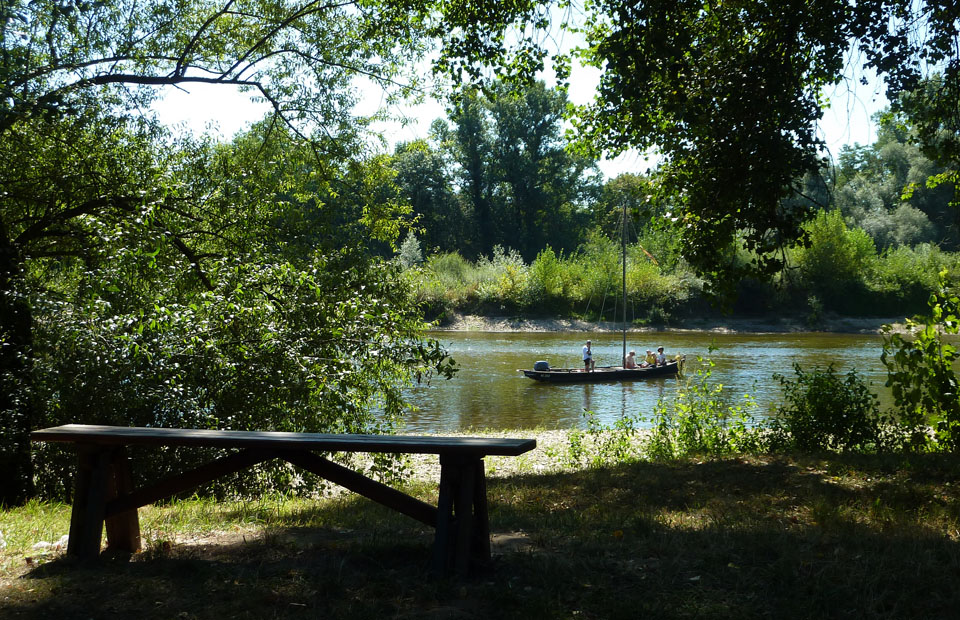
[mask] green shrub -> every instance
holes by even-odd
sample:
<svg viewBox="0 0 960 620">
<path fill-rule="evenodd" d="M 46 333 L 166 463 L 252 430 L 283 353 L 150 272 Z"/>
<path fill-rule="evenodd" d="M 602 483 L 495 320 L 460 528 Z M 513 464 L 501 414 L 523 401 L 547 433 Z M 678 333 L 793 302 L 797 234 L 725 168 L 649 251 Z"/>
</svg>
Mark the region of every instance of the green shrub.
<svg viewBox="0 0 960 620">
<path fill-rule="evenodd" d="M 842 312 L 869 312 L 870 304 L 866 294 L 867 284 L 876 268 L 877 254 L 872 238 L 860 229 L 848 229 L 839 211 L 821 211 L 803 226 L 810 241 L 809 247 L 796 249 L 793 254 L 800 271 L 802 285 L 808 293 L 815 294 L 824 304 L 826 308 Z"/>
<path fill-rule="evenodd" d="M 97 272 L 100 289 L 82 304 L 45 303 L 34 307 L 37 316 L 34 395 L 40 407 L 36 427 L 73 423 L 218 429 L 369 433 L 387 432 L 406 410 L 403 388 L 418 373 L 443 372 L 432 360 L 443 361 L 439 344 L 419 337 L 421 320 L 405 286 L 396 277 L 397 266 L 386 262 L 366 269 L 335 269 L 324 264 L 341 256 L 319 257 L 310 272 L 287 263 L 263 264 L 224 262 L 216 290 L 187 294 L 172 287 L 158 291 L 146 289 L 146 280 L 126 287 L 127 275 L 109 266 Z M 214 483 L 215 492 L 255 494 L 267 491 L 313 491 L 321 483 L 308 475 L 308 484 L 295 486 L 291 469 L 282 463 L 271 463 Z M 173 449 L 131 451 L 135 475 L 153 481 L 201 464 L 217 451 Z M 46 497 L 67 497 L 72 458 L 56 445 L 35 446 L 36 488 Z M 376 342 L 377 355 L 370 355 L 370 342 Z"/>
<path fill-rule="evenodd" d="M 545 250 L 541 251 L 530 267 L 528 275 L 529 280 L 527 305 L 533 307 L 553 301 L 563 296 L 564 292 L 563 264 L 561 259 L 557 257 L 553 250 L 548 246 Z"/>
<path fill-rule="evenodd" d="M 412 231 L 408 231 L 408 233 L 400 247 L 397 257 L 402 267 L 408 269 L 423 262 L 423 257 L 420 242 Z"/>
<path fill-rule="evenodd" d="M 884 447 L 886 434 L 890 426 L 890 417 L 881 414 L 877 397 L 853 369 L 844 376 L 838 375 L 831 363 L 825 370 L 816 366 L 812 372 L 806 372 L 795 362 L 796 381 L 779 374 L 774 375 L 783 389 L 784 403 L 777 407 L 774 419 L 770 424 L 771 436 L 775 445 L 806 451 L 829 450 L 870 452 Z"/>
<path fill-rule="evenodd" d="M 573 260 L 577 263 L 578 278 L 575 284 L 574 296 L 577 303 L 583 303 L 587 314 L 593 313 L 600 318 L 606 315 L 612 318 L 614 309 L 621 295 L 622 279 L 622 257 L 620 244 L 594 231 L 590 236 L 577 255 Z"/>
<path fill-rule="evenodd" d="M 428 258 L 421 270 L 409 269 L 406 274 L 420 302 L 431 316 L 438 316 L 445 311 L 498 312 L 510 309 L 563 314 L 574 311 L 590 317 L 622 318 L 622 258 L 620 244 L 595 233 L 576 255 L 569 257 L 558 256 L 549 246 L 528 266 L 517 252 L 496 247 L 491 258 L 481 258 L 475 265 L 456 253 L 437 254 Z M 666 320 L 690 301 L 696 301 L 704 284 L 682 260 L 676 260 L 673 271 L 667 271 L 638 245 L 628 246 L 627 277 L 628 305 L 636 321 Z"/>
<path fill-rule="evenodd" d="M 423 305 L 428 316 L 438 316 L 447 311 L 469 306 L 471 295 L 475 297 L 475 279 L 476 269 L 472 264 L 457 253 L 444 253 L 429 256 L 422 270 L 413 270 L 408 273 L 418 301 Z"/>
<path fill-rule="evenodd" d="M 902 246 L 884 252 L 879 258 L 871 287 L 881 296 L 881 302 L 887 313 L 910 314 L 922 311 L 931 292 L 937 289 L 937 273 L 945 268 L 955 267 L 956 260 L 954 256 L 946 254 L 933 244 L 923 244 L 913 248 Z"/>
<path fill-rule="evenodd" d="M 443 281 L 448 284 L 460 286 L 468 280 L 475 270 L 474 266 L 457 252 L 443 253 L 430 256 L 426 264 L 426 270 L 434 277 Z"/>
<path fill-rule="evenodd" d="M 481 303 L 494 305 L 502 309 L 516 309 L 523 308 L 527 299 L 527 274 L 528 268 L 518 251 L 495 246 L 491 259 L 484 257 L 478 262 L 477 269 L 479 275 L 477 292 Z"/>
<path fill-rule="evenodd" d="M 678 229 L 670 226 L 660 226 L 658 227 L 648 227 L 641 232 L 635 247 L 639 249 L 648 260 L 653 261 L 661 270 L 671 272 L 689 269 L 683 258 L 680 241 L 680 235 Z"/>
<path fill-rule="evenodd" d="M 753 414 L 757 405 L 749 395 L 744 395 L 742 404 L 731 404 L 724 393 L 722 384 L 711 384 L 710 379 L 714 363 L 697 356 L 698 367 L 693 376 L 685 378 L 674 399 L 669 401 L 660 401 L 650 422 L 652 428 L 644 443 L 644 453 L 652 460 L 666 460 L 694 455 L 706 455 L 717 456 L 740 453 L 757 453 L 764 449 L 765 440 Z"/>
<path fill-rule="evenodd" d="M 638 446 L 636 441 L 638 425 L 642 423 L 642 417 L 636 414 L 626 414 L 617 419 L 612 427 L 604 426 L 592 411 L 584 411 L 582 417 L 586 420 L 587 430 L 571 429 L 567 434 L 567 444 L 561 449 L 548 449 L 548 456 L 557 460 L 564 466 L 577 468 L 586 466 L 597 468 L 633 462 L 639 459 Z"/>
<path fill-rule="evenodd" d="M 913 444 L 922 446 L 928 442 L 924 429 L 928 424 L 933 426 L 939 446 L 954 450 L 960 447 L 960 386 L 954 366 L 960 355 L 956 347 L 943 336 L 960 334 L 960 298 L 952 287 L 947 285 L 947 271 L 940 271 L 937 290 L 929 298 L 930 314 L 906 321 L 913 337 L 906 337 L 887 328 L 881 358 L 888 371 L 887 385 L 891 387 L 899 412 L 901 423 L 910 431 Z"/>
</svg>

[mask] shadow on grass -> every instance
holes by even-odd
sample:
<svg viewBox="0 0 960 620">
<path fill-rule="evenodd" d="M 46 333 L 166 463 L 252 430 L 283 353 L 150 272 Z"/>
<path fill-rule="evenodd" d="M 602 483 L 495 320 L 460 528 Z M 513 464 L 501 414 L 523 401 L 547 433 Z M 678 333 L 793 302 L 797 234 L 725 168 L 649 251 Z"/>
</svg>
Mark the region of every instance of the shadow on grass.
<svg viewBox="0 0 960 620">
<path fill-rule="evenodd" d="M 3 617 L 276 618 L 639 618 L 957 618 L 960 601 L 956 586 L 960 577 L 960 497 L 960 465 L 954 456 L 894 458 L 830 456 L 738 459 L 632 464 L 560 474 L 518 476 L 488 481 L 494 541 L 509 540 L 512 545 L 497 547 L 491 569 L 466 581 L 432 579 L 428 571 L 432 530 L 363 499 L 343 498 L 278 512 L 256 536 L 237 534 L 168 547 L 156 540 L 146 552 L 82 567 L 64 559 L 33 569 L 6 589 L 0 610 Z M 415 492 L 429 501 L 434 490 L 422 486 Z"/>
</svg>

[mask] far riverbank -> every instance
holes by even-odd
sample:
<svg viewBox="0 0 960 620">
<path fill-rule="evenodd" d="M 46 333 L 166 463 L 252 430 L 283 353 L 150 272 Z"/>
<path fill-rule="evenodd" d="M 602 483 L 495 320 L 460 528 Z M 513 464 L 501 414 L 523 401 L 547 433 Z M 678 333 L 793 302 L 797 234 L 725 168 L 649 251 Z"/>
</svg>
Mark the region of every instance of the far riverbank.
<svg viewBox="0 0 960 620">
<path fill-rule="evenodd" d="M 762 317 L 752 318 L 732 317 L 727 318 L 693 319 L 681 320 L 669 325 L 645 326 L 630 326 L 628 332 L 702 332 L 732 334 L 743 333 L 789 333 L 816 332 L 862 334 L 881 333 L 884 325 L 893 325 L 897 331 L 904 331 L 904 317 L 890 318 L 828 317 L 813 326 L 799 317 Z M 593 322 L 575 319 L 549 318 L 531 318 L 512 316 L 451 315 L 445 323 L 436 327 L 436 331 L 518 332 L 620 332 L 623 324 L 607 321 Z"/>
</svg>

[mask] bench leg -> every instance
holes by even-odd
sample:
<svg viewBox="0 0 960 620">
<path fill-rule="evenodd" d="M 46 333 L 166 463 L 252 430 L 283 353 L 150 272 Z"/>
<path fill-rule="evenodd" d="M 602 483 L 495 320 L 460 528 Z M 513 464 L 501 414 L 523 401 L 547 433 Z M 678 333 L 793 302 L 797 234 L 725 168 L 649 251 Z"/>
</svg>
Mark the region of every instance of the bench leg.
<svg viewBox="0 0 960 620">
<path fill-rule="evenodd" d="M 112 472 L 112 451 L 103 447 L 79 445 L 78 450 L 78 461 L 67 553 L 84 559 L 96 558 L 99 554 L 109 482 Z"/>
<path fill-rule="evenodd" d="M 91 559 L 99 556 L 103 531 L 106 526 L 108 548 L 132 552 L 140 549 L 140 533 L 138 517 L 136 509 L 106 518 L 106 506 L 109 501 L 132 490 L 132 483 L 128 459 L 124 447 L 79 446 L 75 488 L 67 553 L 83 559 Z"/>
<path fill-rule="evenodd" d="M 490 559 L 489 528 L 483 460 L 478 458 L 449 457 L 441 456 L 441 475 L 438 504 L 438 513 L 434 552 L 434 570 L 439 573 L 446 573 L 451 571 L 464 576 L 469 570 L 471 561 L 485 563 Z"/>
<path fill-rule="evenodd" d="M 133 553 L 140 550 L 141 540 L 137 508 L 110 516 L 105 519 L 105 525 L 108 549 Z M 107 501 L 129 494 L 133 491 L 132 479 L 129 462 L 125 448 L 121 446 L 115 450 L 112 456 L 112 474 L 109 478 L 109 483 Z"/>
<path fill-rule="evenodd" d="M 491 556 L 489 522 L 487 503 L 487 495 L 484 460 L 477 461 L 474 473 L 475 479 L 473 505 L 475 520 L 474 524 L 472 554 L 475 559 L 485 564 L 490 562 Z"/>
</svg>

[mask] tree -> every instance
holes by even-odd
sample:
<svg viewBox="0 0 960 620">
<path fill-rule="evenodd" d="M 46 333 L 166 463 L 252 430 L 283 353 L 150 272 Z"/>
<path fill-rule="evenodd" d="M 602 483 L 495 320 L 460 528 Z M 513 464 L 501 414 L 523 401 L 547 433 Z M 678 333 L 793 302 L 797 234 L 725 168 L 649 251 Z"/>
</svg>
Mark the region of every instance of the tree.
<svg viewBox="0 0 960 620">
<path fill-rule="evenodd" d="M 33 382 L 34 353 L 41 345 L 33 339 L 39 298 L 63 299 L 86 296 L 92 271 L 112 259 L 111 247 L 120 238 L 149 248 L 165 228 L 162 217 L 151 217 L 154 202 L 162 192 L 162 170 L 152 146 L 151 127 L 140 124 L 105 118 L 90 110 L 76 119 L 35 118 L 15 124 L 2 133 L 0 149 L 7 164 L 0 172 L 0 183 L 5 188 L 0 203 L 0 334 L 3 346 L 0 355 L 0 381 L 4 392 L 0 408 L 5 436 L 0 449 L 0 462 L 9 473 L 0 492 L 0 503 L 22 499 L 31 476 L 28 434 L 41 417 Z"/>
<path fill-rule="evenodd" d="M 493 155 L 497 179 L 508 188 L 505 205 L 509 213 L 508 227 L 513 233 L 504 241 L 516 246 L 527 260 L 532 261 L 540 250 L 551 244 L 561 250 L 572 250 L 583 238 L 575 232 L 582 229 L 586 219 L 585 209 L 580 209 L 579 188 L 585 185 L 585 174 L 594 167 L 594 161 L 584 156 L 572 154 L 566 150 L 562 132 L 562 123 L 567 101 L 564 92 L 548 89 L 544 83 L 538 81 L 522 89 L 512 88 L 508 83 L 498 82 L 492 90 L 488 106 L 493 123 L 494 142 Z"/>
<path fill-rule="evenodd" d="M 416 218 L 416 227 L 423 231 L 421 238 L 424 246 L 433 251 L 449 252 L 459 250 L 471 235 L 467 234 L 465 216 L 456 199 L 448 169 L 449 165 L 442 152 L 433 148 L 423 139 L 397 145 L 390 165 L 396 172 L 395 182 L 401 198 L 412 207 L 412 216 Z"/>
<path fill-rule="evenodd" d="M 876 250 L 871 238 L 861 229 L 848 229 L 839 211 L 819 211 L 816 217 L 804 224 L 810 243 L 809 247 L 797 249 L 796 259 L 805 289 L 816 293 L 828 308 L 846 312 L 862 310 L 851 306 L 861 297 L 855 294 L 858 287 L 862 287 L 868 276 L 874 269 Z"/>
<path fill-rule="evenodd" d="M 31 491 L 28 433 L 40 419 L 35 376 L 38 325 L 55 315 L 36 316 L 56 297 L 34 276 L 47 270 L 61 276 L 74 309 L 86 311 L 81 296 L 114 293 L 90 286 L 100 265 L 115 267 L 125 276 L 150 263 L 143 258 L 173 254 L 161 279 L 177 275 L 182 294 L 214 293 L 230 282 L 243 286 L 247 274 L 256 283 L 276 272 L 259 261 L 266 241 L 276 240 L 262 222 L 278 218 L 274 205 L 287 216 L 312 200 L 304 194 L 335 196 L 334 178 L 350 178 L 364 188 L 383 186 L 362 171 L 382 171 L 384 166 L 350 168 L 350 160 L 363 151 L 363 119 L 354 118 L 354 81 L 361 76 L 402 95 L 419 84 L 413 62 L 435 41 L 454 42 L 446 21 L 457 22 L 471 6 L 383 1 L 335 3 L 222 0 L 89 2 L 85 0 L 13 0 L 0 6 L 0 148 L 10 161 L 26 164 L 9 168 L 0 205 L 0 421 L 4 433 L 0 466 L 6 473 L 0 503 L 18 501 Z M 260 141 L 284 129 L 301 142 L 311 157 L 295 161 L 308 175 L 303 184 L 289 183 L 297 174 L 266 159 L 255 176 L 257 183 L 220 175 L 202 159 L 166 155 L 153 129 L 134 120 L 162 87 L 192 84 L 207 83 L 248 90 L 272 104 L 273 112 Z M 358 282 L 370 274 L 360 267 L 370 256 L 361 252 L 341 252 L 318 260 L 321 271 L 348 273 L 338 282 L 348 290 L 364 290 Z M 375 239 L 387 239 L 399 226 L 388 217 L 395 205 L 357 201 L 359 224 Z M 356 342 L 378 342 L 378 333 L 410 334 L 379 314 Z M 296 279 L 279 278 L 274 285 L 260 285 L 259 301 L 288 311 L 284 303 L 269 301 L 275 290 L 297 289 Z M 346 322 L 371 303 L 354 297 L 343 308 L 321 305 L 319 309 Z M 482 22 L 487 33 L 503 31 L 496 23 L 512 11 L 484 11 Z M 355 384 L 327 381 L 343 399 L 354 399 Z M 425 360 L 437 353 L 422 343 L 413 347 L 413 359 Z M 256 147 L 243 155 L 247 162 L 258 161 Z M 243 171 L 242 160 L 235 160 L 226 170 Z M 229 314 L 231 301 L 225 301 L 216 312 Z M 230 253 L 245 269 L 225 259 Z M 318 292 L 337 283 L 321 282 Z M 363 295 L 376 296 L 376 286 Z"/>
<path fill-rule="evenodd" d="M 447 148 L 457 166 L 454 172 L 460 181 L 462 201 L 470 206 L 480 232 L 480 251 L 488 255 L 496 244 L 516 249 L 531 262 L 540 250 L 551 244 L 561 250 L 572 250 L 582 239 L 581 232 L 589 217 L 583 205 L 585 195 L 595 182 L 587 177 L 594 169 L 594 160 L 568 152 L 562 132 L 563 113 L 567 105 L 564 93 L 549 89 L 541 82 L 519 85 L 499 80 L 483 91 L 469 90 L 456 97 L 449 119 L 456 127 L 445 132 Z"/>
<path fill-rule="evenodd" d="M 886 112 L 873 116 L 879 127 L 878 138 L 874 145 L 845 147 L 840 152 L 835 197 L 835 204 L 844 214 L 850 224 L 865 229 L 881 249 L 934 241 L 951 246 L 957 243 L 955 210 L 950 205 L 952 187 L 927 182 L 944 172 L 944 168 L 929 160 L 912 141 L 915 136 L 904 117 Z"/>
<path fill-rule="evenodd" d="M 819 168 L 815 124 L 820 114 L 818 89 L 836 78 L 847 39 L 834 20 L 825 21 L 819 12 L 844 11 L 843 2 L 821 3 L 815 8 L 805 2 L 720 4 L 695 2 L 675 3 L 645 2 L 639 5 L 612 0 L 598 3 L 585 28 L 588 47 L 582 54 L 591 65 L 604 68 L 596 101 L 580 109 L 575 123 L 589 147 L 616 153 L 626 148 L 656 148 L 663 156 L 659 194 L 674 199 L 676 221 L 682 229 L 685 256 L 702 270 L 721 280 L 726 272 L 734 279 L 740 279 L 725 250 L 742 230 L 743 241 L 758 257 L 758 269 L 769 273 L 783 265 L 773 253 L 787 239 L 797 237 L 809 209 L 791 208 L 784 201 L 796 191 L 796 180 Z"/>
<path fill-rule="evenodd" d="M 920 140 L 939 163 L 954 171 L 960 158 L 957 106 L 960 99 L 960 62 L 955 9 L 945 2 L 890 3 L 883 0 L 810 2 L 801 0 L 773 3 L 751 0 L 737 3 L 600 0 L 584 3 L 581 22 L 564 24 L 583 35 L 587 45 L 572 55 L 602 71 L 596 101 L 574 111 L 572 121 L 586 151 L 613 154 L 632 148 L 655 150 L 663 160 L 659 194 L 676 202 L 670 219 L 681 231 L 686 258 L 724 290 L 750 270 L 769 275 L 783 265 L 783 248 L 803 235 L 802 223 L 811 213 L 808 203 L 788 200 L 797 193 L 799 180 L 821 167 L 816 126 L 824 108 L 823 88 L 842 79 L 845 56 L 853 44 L 864 50 L 865 66 L 875 68 L 888 85 L 888 98 L 907 113 L 916 108 Z M 439 65 L 459 76 L 479 77 L 484 63 L 501 65 L 510 80 L 529 76 L 541 69 L 548 52 L 542 32 L 549 10 L 536 2 L 511 3 L 518 24 L 535 26 L 510 37 L 487 37 L 484 30 L 462 34 L 463 46 L 448 48 Z M 730 246 L 740 237 L 756 258 L 752 270 L 731 259 Z M 561 55 L 552 58 L 561 77 L 568 76 L 572 58 Z M 927 86 L 920 95 L 914 94 L 922 82 Z M 941 77 L 930 80 L 932 70 Z"/>
<path fill-rule="evenodd" d="M 609 236 L 616 238 L 623 219 L 622 212 L 625 206 L 632 219 L 634 231 L 644 226 L 654 216 L 651 195 L 653 190 L 650 179 L 643 175 L 624 173 L 604 183 L 598 197 L 592 208 L 594 224 Z"/>
<path fill-rule="evenodd" d="M 479 234 L 479 255 L 490 255 L 499 238 L 493 212 L 493 183 L 490 158 L 491 154 L 489 121 L 485 113 L 480 93 L 475 90 L 469 90 L 455 98 L 449 117 L 456 127 L 451 133 L 448 141 L 454 160 L 459 166 L 465 200 L 473 214 Z"/>
</svg>

